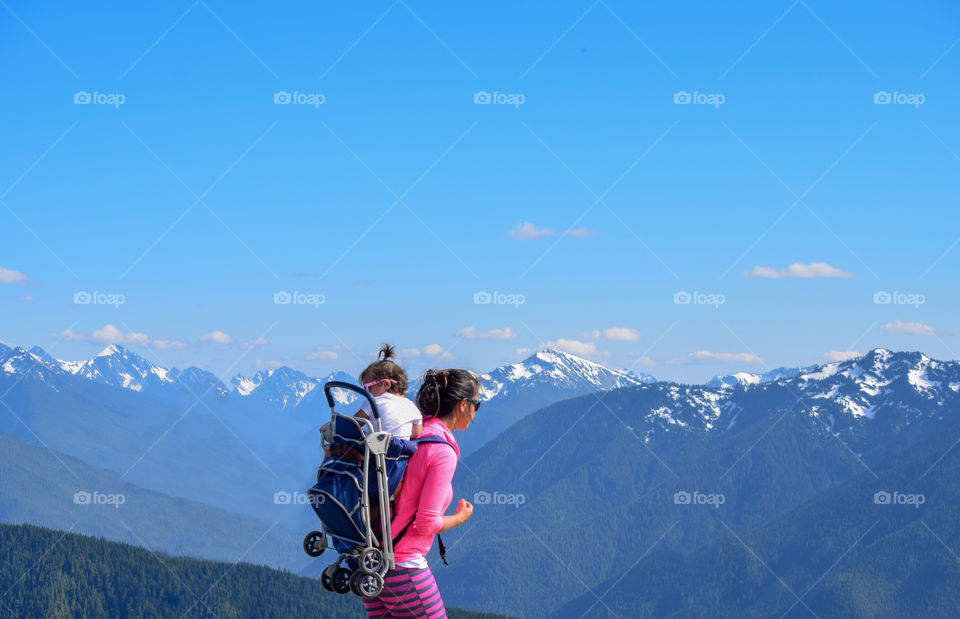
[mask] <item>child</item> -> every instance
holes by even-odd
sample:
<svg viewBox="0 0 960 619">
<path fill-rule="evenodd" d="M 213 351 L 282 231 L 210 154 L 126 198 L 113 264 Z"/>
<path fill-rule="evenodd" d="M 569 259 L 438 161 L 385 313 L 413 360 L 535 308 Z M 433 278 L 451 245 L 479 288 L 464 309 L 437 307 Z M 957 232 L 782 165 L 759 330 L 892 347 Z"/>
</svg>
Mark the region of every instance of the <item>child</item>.
<svg viewBox="0 0 960 619">
<path fill-rule="evenodd" d="M 406 439 L 415 438 L 420 434 L 422 427 L 422 416 L 416 405 L 404 396 L 409 383 L 405 371 L 393 361 L 396 349 L 388 344 L 383 344 L 378 355 L 378 360 L 370 364 L 360 375 L 360 382 L 374 397 L 379 411 L 382 430 L 396 437 Z M 372 418 L 369 402 L 364 399 L 361 403 L 361 410 L 356 413 L 355 417 Z"/>
</svg>

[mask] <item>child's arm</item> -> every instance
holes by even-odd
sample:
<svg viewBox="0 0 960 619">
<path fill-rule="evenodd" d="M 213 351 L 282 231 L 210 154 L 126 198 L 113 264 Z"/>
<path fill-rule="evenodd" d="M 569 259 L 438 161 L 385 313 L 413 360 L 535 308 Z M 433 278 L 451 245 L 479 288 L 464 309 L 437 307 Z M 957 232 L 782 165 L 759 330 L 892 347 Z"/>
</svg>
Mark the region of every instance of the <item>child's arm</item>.
<svg viewBox="0 0 960 619">
<path fill-rule="evenodd" d="M 416 438 L 421 434 L 422 430 L 422 423 L 413 423 L 411 427 L 411 432 L 410 437 L 411 439 Z"/>
</svg>

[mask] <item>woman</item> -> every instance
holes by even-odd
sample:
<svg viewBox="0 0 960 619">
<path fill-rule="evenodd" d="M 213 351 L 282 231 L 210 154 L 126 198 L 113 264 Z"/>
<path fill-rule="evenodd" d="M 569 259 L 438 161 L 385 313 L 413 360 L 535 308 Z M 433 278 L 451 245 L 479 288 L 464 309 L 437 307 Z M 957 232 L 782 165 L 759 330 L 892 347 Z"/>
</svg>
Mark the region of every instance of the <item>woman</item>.
<svg viewBox="0 0 960 619">
<path fill-rule="evenodd" d="M 364 602 L 368 617 L 425 617 L 437 619 L 446 617 L 445 608 L 434 578 L 425 557 L 432 546 L 434 536 L 463 524 L 472 516 L 473 505 L 461 498 L 453 515 L 443 515 L 453 498 L 452 481 L 460 452 L 452 430 L 465 430 L 471 423 L 480 405 L 477 379 L 470 372 L 461 369 L 427 370 L 417 396 L 417 405 L 424 417 L 421 436 L 434 435 L 443 438 L 447 443 L 422 443 L 409 461 L 396 505 L 396 510 L 392 525 L 396 567 L 386 574 L 384 587 L 379 597 Z"/>
</svg>

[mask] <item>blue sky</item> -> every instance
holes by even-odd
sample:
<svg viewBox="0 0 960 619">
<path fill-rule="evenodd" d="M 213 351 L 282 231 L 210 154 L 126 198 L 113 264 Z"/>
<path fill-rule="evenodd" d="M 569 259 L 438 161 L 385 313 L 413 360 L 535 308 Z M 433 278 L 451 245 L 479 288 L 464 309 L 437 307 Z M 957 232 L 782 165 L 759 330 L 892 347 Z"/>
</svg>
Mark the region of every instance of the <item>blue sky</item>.
<svg viewBox="0 0 960 619">
<path fill-rule="evenodd" d="M 435 363 L 487 370 L 546 343 L 663 378 L 699 382 L 719 373 L 816 362 L 878 346 L 957 358 L 957 209 L 960 127 L 957 120 L 960 6 L 947 2 L 870 4 L 870 9 L 819 2 L 672 3 L 654 7 L 614 1 L 456 4 L 407 1 L 347 6 L 311 3 L 176 2 L 157 5 L 4 2 L 0 10 L 4 133 L 0 148 L 0 340 L 25 345 L 40 344 L 62 359 L 86 358 L 116 340 L 165 365 L 199 365 L 225 375 L 283 363 L 314 374 L 358 370 L 382 340 L 398 344 L 413 372 Z M 523 304 L 474 302 L 483 290 Z M 273 302 L 280 291 L 301 293 L 292 304 Z M 80 291 L 102 293 L 89 304 L 73 302 Z M 874 294 L 902 293 L 878 304 Z"/>
</svg>

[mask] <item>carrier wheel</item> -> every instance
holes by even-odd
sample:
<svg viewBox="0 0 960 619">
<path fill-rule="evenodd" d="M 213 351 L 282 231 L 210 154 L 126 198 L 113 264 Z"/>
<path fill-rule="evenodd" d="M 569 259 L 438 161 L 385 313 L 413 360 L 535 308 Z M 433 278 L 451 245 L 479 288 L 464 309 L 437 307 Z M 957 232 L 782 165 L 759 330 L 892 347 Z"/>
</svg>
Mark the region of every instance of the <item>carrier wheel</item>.
<svg viewBox="0 0 960 619">
<path fill-rule="evenodd" d="M 332 583 L 333 575 L 337 567 L 334 563 L 323 570 L 320 580 L 323 588 L 331 592 L 335 592 Z"/>
<path fill-rule="evenodd" d="M 312 531 L 306 535 L 303 541 L 303 546 L 305 553 L 312 557 L 318 557 L 323 553 L 326 548 L 326 536 L 322 532 L 316 531 Z"/>
<path fill-rule="evenodd" d="M 368 574 L 379 574 L 384 564 L 382 552 L 376 548 L 368 548 L 361 553 L 359 560 L 359 566 L 362 571 Z"/>
<path fill-rule="evenodd" d="M 332 577 L 331 582 L 332 587 L 335 592 L 340 594 L 344 594 L 350 592 L 350 582 L 351 572 L 345 568 L 337 568 Z"/>
<path fill-rule="evenodd" d="M 351 590 L 360 597 L 368 598 L 376 598 L 381 592 L 384 585 L 384 579 L 377 573 L 372 574 L 361 571 L 357 571 L 351 576 L 350 583 Z"/>
</svg>

